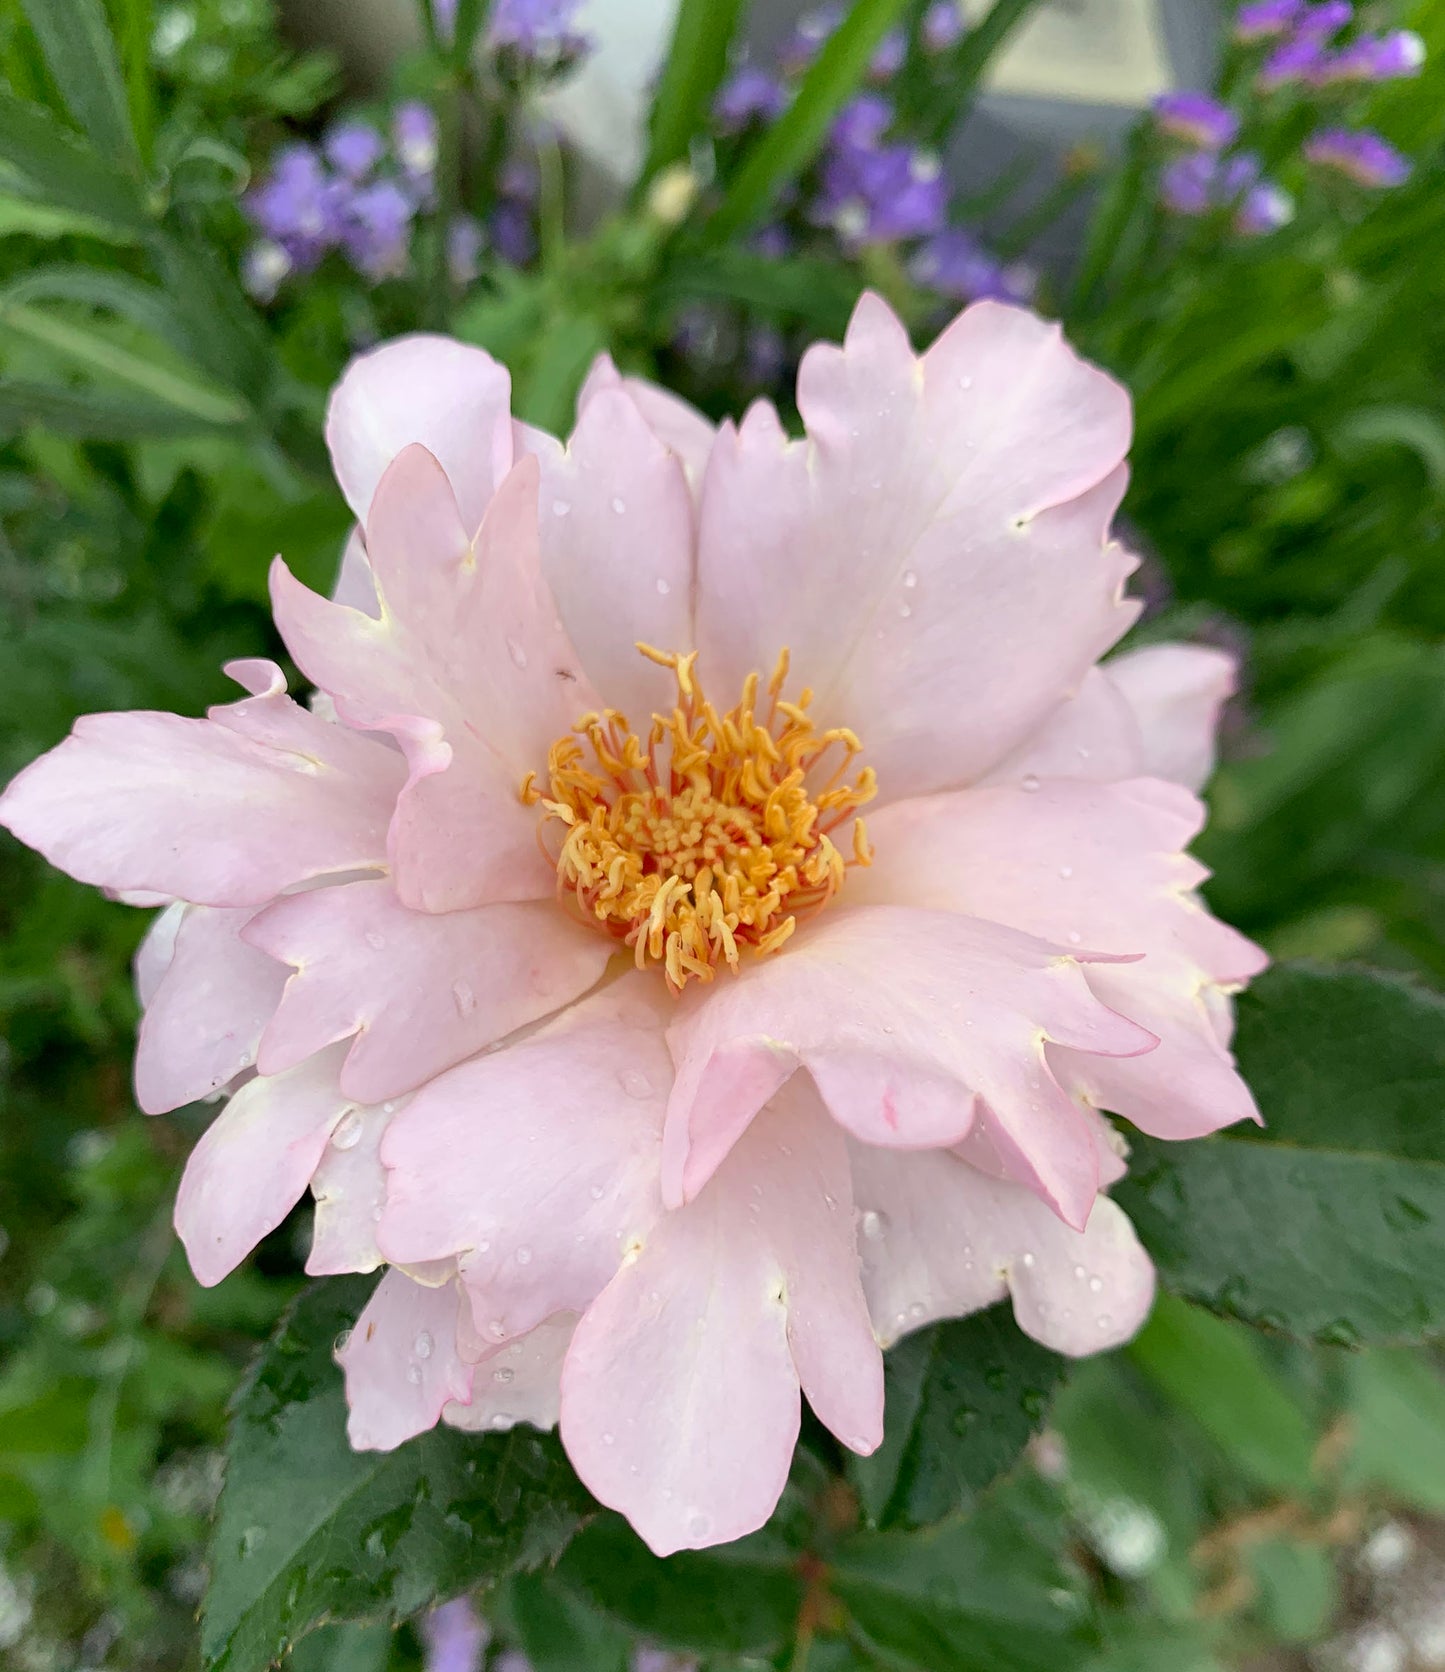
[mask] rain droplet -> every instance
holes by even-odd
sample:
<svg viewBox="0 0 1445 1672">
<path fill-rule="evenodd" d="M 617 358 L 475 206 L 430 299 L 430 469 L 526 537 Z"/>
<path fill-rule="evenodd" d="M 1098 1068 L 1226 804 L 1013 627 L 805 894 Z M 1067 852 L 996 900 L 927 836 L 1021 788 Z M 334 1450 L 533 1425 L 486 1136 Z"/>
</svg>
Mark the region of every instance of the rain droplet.
<svg viewBox="0 0 1445 1672">
<path fill-rule="evenodd" d="M 527 1245 L 519 1245 L 515 1251 L 514 1257 L 517 1264 L 523 1266 L 529 1264 L 532 1258 L 532 1252 Z"/>
<path fill-rule="evenodd" d="M 1074 874 L 1074 867 L 1066 865 L 1059 868 L 1059 877 L 1063 880 L 1070 880 Z"/>
<path fill-rule="evenodd" d="M 1098 1276 L 1089 1277 L 1088 1286 L 1091 1292 L 1098 1293 L 1102 1291 L 1103 1286 L 1103 1280 Z"/>
<path fill-rule="evenodd" d="M 509 638 L 506 643 L 512 661 L 518 669 L 525 669 L 527 665 L 527 653 L 523 646 L 517 641 Z"/>
<path fill-rule="evenodd" d="M 620 497 L 614 497 L 612 501 L 612 508 L 615 513 L 620 515 L 625 512 L 626 508 L 625 501 Z"/>
<path fill-rule="evenodd" d="M 910 589 L 916 588 L 918 584 L 918 576 L 916 572 L 910 570 L 905 572 L 902 578 L 904 587 Z"/>
<path fill-rule="evenodd" d="M 872 1241 L 882 1240 L 885 1230 L 885 1220 L 881 1214 L 873 1210 L 868 1210 L 861 1215 L 861 1229 L 865 1238 Z"/>
<path fill-rule="evenodd" d="M 493 1372 L 493 1379 L 496 1383 L 506 1385 L 514 1380 L 515 1373 L 510 1367 L 501 1367 Z"/>
<path fill-rule="evenodd" d="M 1040 780 L 1035 774 L 1028 774 L 1022 780 L 1022 789 L 1028 793 L 1035 793 L 1040 787 Z"/>
<path fill-rule="evenodd" d="M 482 1254 L 489 1252 L 491 1246 L 490 1239 L 482 1238 L 477 1242 L 477 1251 Z"/>
<path fill-rule="evenodd" d="M 698 1539 L 706 1538 L 712 1530 L 712 1519 L 701 1511 L 693 1510 L 688 1513 L 686 1525 L 689 1536 Z"/>
<path fill-rule="evenodd" d="M 1086 1269 L 1081 1265 L 1076 1264 L 1074 1268 L 1074 1275 L 1076 1279 L 1081 1280 L 1085 1278 L 1086 1274 Z"/>
<path fill-rule="evenodd" d="M 240 1537 L 239 1552 L 242 1558 L 249 1557 L 266 1539 L 266 1528 L 259 1526 L 252 1526 L 245 1529 Z"/>
<path fill-rule="evenodd" d="M 414 1362 L 408 1365 L 407 1374 L 407 1379 L 410 1384 L 417 1385 L 421 1383 L 423 1374 L 420 1366 Z"/>
<path fill-rule="evenodd" d="M 1035 1255 L 1031 1252 L 1025 1252 L 1021 1257 L 1021 1263 L 1026 1268 L 1031 1268 L 1035 1263 Z"/>
<path fill-rule="evenodd" d="M 385 945 L 385 936 L 374 930 L 367 930 L 364 934 L 365 942 L 374 950 L 382 950 Z"/>
<path fill-rule="evenodd" d="M 970 390 L 973 386 L 973 381 L 972 377 L 966 375 L 959 378 L 959 388 L 965 391 Z"/>
<path fill-rule="evenodd" d="M 414 1351 L 417 1358 L 423 1360 L 429 1358 L 433 1350 L 433 1341 L 429 1331 L 423 1330 L 417 1336 L 414 1342 Z"/>
<path fill-rule="evenodd" d="M 1067 938 L 1069 943 L 1073 945 L 1080 945 L 1083 936 L 1077 931 L 1069 931 Z"/>
<path fill-rule="evenodd" d="M 1107 1331 L 1112 1325 L 1113 1320 L 1110 1314 L 1105 1313 L 1099 1315 L 1096 1321 L 1100 1331 Z"/>
<path fill-rule="evenodd" d="M 493 1339 L 500 1340 L 505 1339 L 506 1329 L 501 1320 L 494 1319 L 487 1325 L 487 1332 Z"/>
<path fill-rule="evenodd" d="M 338 1333 L 333 1342 L 333 1353 L 339 1355 L 345 1351 L 351 1337 L 351 1329 L 345 1329 Z"/>
<path fill-rule="evenodd" d="M 640 1099 L 649 1096 L 652 1091 L 652 1082 L 644 1072 L 636 1068 L 630 1068 L 620 1071 L 617 1077 L 622 1088 L 629 1096 Z"/>
<path fill-rule="evenodd" d="M 570 512 L 571 507 L 569 503 L 561 499 L 553 500 L 552 511 L 555 516 L 559 518 L 567 516 Z"/>
<path fill-rule="evenodd" d="M 615 1444 L 615 1436 L 610 1432 L 604 1432 L 601 1437 L 604 1445 L 609 1447 Z"/>
<path fill-rule="evenodd" d="M 505 1431 L 514 1426 L 516 1419 L 509 1413 L 500 1411 L 491 1416 L 490 1427 L 496 1431 Z"/>
<path fill-rule="evenodd" d="M 909 1305 L 908 1312 L 908 1316 L 912 1319 L 916 1320 L 921 1319 L 924 1315 L 926 1310 L 922 1302 L 916 1301 Z"/>
<path fill-rule="evenodd" d="M 656 584 L 657 593 L 662 596 L 666 596 L 670 594 L 671 586 L 669 582 L 663 577 L 658 577 Z"/>
<path fill-rule="evenodd" d="M 460 1017 L 466 1017 L 475 1011 L 477 1003 L 475 992 L 468 982 L 459 979 L 452 984 L 452 991 L 456 1010 Z"/>
<path fill-rule="evenodd" d="M 353 1109 L 347 1111 L 338 1123 L 331 1136 L 331 1144 L 336 1150 L 345 1151 L 354 1147 L 361 1137 L 363 1122 L 358 1112 Z"/>
<path fill-rule="evenodd" d="M 387 1101 L 383 1103 L 383 1112 L 388 1115 L 393 1114 L 396 1108 L 395 1102 L 391 1101 Z"/>
<path fill-rule="evenodd" d="M 604 1187 L 598 1183 L 590 1187 L 589 1194 L 592 1200 L 599 1201 L 604 1197 Z"/>
</svg>

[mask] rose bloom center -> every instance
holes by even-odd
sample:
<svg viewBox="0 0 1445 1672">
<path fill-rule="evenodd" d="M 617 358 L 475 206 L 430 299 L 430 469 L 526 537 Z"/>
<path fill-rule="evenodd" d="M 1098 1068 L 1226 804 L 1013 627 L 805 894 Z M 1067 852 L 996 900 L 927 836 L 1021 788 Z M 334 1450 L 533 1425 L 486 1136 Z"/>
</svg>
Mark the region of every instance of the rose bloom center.
<svg viewBox="0 0 1445 1672">
<path fill-rule="evenodd" d="M 630 948 L 637 967 L 659 966 L 674 994 L 692 980 L 710 981 L 721 965 L 736 973 L 744 954 L 764 955 L 781 949 L 803 917 L 824 907 L 843 885 L 849 866 L 871 860 L 859 809 L 877 794 L 872 768 L 853 769 L 863 745 L 848 728 L 817 729 L 809 714 L 811 689 L 789 702 L 783 695 L 790 659 L 784 649 L 765 690 L 757 673 L 747 676 L 737 705 L 722 713 L 705 696 L 696 669 L 697 653 L 667 653 L 639 643 L 640 654 L 672 672 L 678 694 L 671 715 L 654 714 L 645 742 L 616 709 L 586 714 L 549 749 L 545 790 L 530 773 L 520 789 L 524 803 L 541 807 L 540 839 L 557 872 L 560 897 L 575 905 L 583 920 Z M 845 859 L 832 835 L 847 823 L 851 858 Z"/>
</svg>

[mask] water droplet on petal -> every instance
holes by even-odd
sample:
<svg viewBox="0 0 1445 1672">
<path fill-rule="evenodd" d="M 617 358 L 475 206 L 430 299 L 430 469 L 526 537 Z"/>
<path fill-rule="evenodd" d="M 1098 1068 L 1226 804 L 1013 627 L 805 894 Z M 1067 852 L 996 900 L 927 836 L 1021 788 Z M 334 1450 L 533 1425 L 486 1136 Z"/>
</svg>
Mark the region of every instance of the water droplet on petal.
<svg viewBox="0 0 1445 1672">
<path fill-rule="evenodd" d="M 604 1432 L 601 1437 L 603 1445 L 610 1447 L 615 1444 L 615 1436 L 610 1432 Z"/>
<path fill-rule="evenodd" d="M 460 979 L 452 983 L 452 991 L 455 1007 L 459 1016 L 465 1018 L 475 1011 L 477 1003 L 476 995 L 472 987 L 467 981 Z"/>
<path fill-rule="evenodd" d="M 415 1386 L 420 1384 L 422 1380 L 423 1374 L 421 1367 L 415 1363 L 408 1364 L 407 1375 L 407 1379 L 410 1384 Z"/>
<path fill-rule="evenodd" d="M 515 1371 L 508 1367 L 501 1367 L 493 1372 L 493 1381 L 504 1385 L 514 1381 Z"/>
<path fill-rule="evenodd" d="M 333 1342 L 333 1353 L 339 1355 L 345 1351 L 350 1340 L 352 1332 L 349 1328 L 338 1333 Z"/>
<path fill-rule="evenodd" d="M 872 1241 L 881 1240 L 885 1232 L 886 1225 L 883 1215 L 873 1210 L 868 1210 L 861 1215 L 861 1229 L 865 1238 Z"/>
<path fill-rule="evenodd" d="M 604 1195 L 604 1187 L 598 1183 L 590 1187 L 589 1194 L 594 1201 L 600 1201 Z"/>
<path fill-rule="evenodd" d="M 700 1539 L 706 1538 L 711 1532 L 713 1523 L 710 1517 L 698 1510 L 688 1511 L 686 1526 L 689 1537 Z"/>
<path fill-rule="evenodd" d="M 1096 1321 L 1100 1331 L 1107 1331 L 1112 1325 L 1113 1320 L 1110 1314 L 1105 1313 L 1099 1315 Z"/>
<path fill-rule="evenodd" d="M 532 1252 L 527 1245 L 519 1245 L 515 1251 L 514 1257 L 517 1264 L 523 1266 L 529 1264 L 532 1258 Z"/>
<path fill-rule="evenodd" d="M 1040 787 L 1040 780 L 1035 774 L 1026 774 L 1022 780 L 1022 789 L 1028 793 L 1035 793 Z"/>
<path fill-rule="evenodd" d="M 1091 1292 L 1097 1293 L 1102 1291 L 1103 1285 L 1103 1281 L 1099 1276 L 1094 1276 L 1089 1278 L 1088 1286 Z"/>
<path fill-rule="evenodd" d="M 617 1079 L 622 1088 L 629 1096 L 640 1099 L 649 1096 L 652 1091 L 652 1082 L 644 1072 L 636 1068 L 628 1068 L 619 1072 Z"/>
<path fill-rule="evenodd" d="M 959 386 L 961 390 L 968 391 L 973 387 L 973 377 L 965 375 L 959 378 Z"/>
<path fill-rule="evenodd" d="M 671 586 L 669 582 L 663 577 L 658 577 L 656 584 L 657 593 L 662 596 L 666 596 L 670 594 Z"/>
<path fill-rule="evenodd" d="M 390 1115 L 395 1112 L 396 1106 L 395 1102 L 391 1101 L 387 1101 L 382 1104 L 384 1114 Z"/>
<path fill-rule="evenodd" d="M 424 1330 L 417 1335 L 414 1344 L 414 1351 L 417 1358 L 423 1360 L 429 1358 L 433 1350 L 433 1339 L 428 1331 Z"/>
<path fill-rule="evenodd" d="M 385 936 L 374 930 L 367 930 L 364 934 L 365 942 L 374 950 L 382 950 L 385 946 Z"/>
<path fill-rule="evenodd" d="M 918 583 L 918 576 L 916 572 L 910 570 L 905 572 L 902 578 L 905 588 L 913 589 L 917 587 Z"/>
<path fill-rule="evenodd" d="M 1063 880 L 1068 880 L 1072 878 L 1074 874 L 1074 867 L 1066 865 L 1059 868 L 1059 877 Z"/>
<path fill-rule="evenodd" d="M 355 1147 L 361 1136 L 363 1123 L 360 1114 L 353 1108 L 344 1114 L 332 1133 L 331 1144 L 336 1150 L 345 1151 Z"/>
<path fill-rule="evenodd" d="M 911 605 L 904 603 L 899 606 L 899 614 L 901 618 L 907 618 L 911 617 L 912 611 Z"/>
<path fill-rule="evenodd" d="M 1076 1279 L 1081 1280 L 1085 1278 L 1086 1274 L 1086 1270 L 1084 1266 L 1076 1264 L 1074 1268 L 1074 1275 Z"/>
<path fill-rule="evenodd" d="M 1031 1252 L 1025 1252 L 1021 1257 L 1021 1264 L 1026 1268 L 1031 1268 L 1035 1263 L 1035 1255 Z"/>
<path fill-rule="evenodd" d="M 569 503 L 561 499 L 553 500 L 552 507 L 553 515 L 559 518 L 567 516 L 570 512 L 571 507 Z"/>
<path fill-rule="evenodd" d="M 1082 937 L 1078 931 L 1069 931 L 1067 938 L 1070 945 L 1080 945 Z"/>
<path fill-rule="evenodd" d="M 518 669 L 525 669 L 528 661 L 526 650 L 518 641 L 508 638 L 507 647 L 512 661 Z"/>
<path fill-rule="evenodd" d="M 614 497 L 612 501 L 612 508 L 615 513 L 620 515 L 624 513 L 626 509 L 625 501 L 620 497 Z"/>
</svg>

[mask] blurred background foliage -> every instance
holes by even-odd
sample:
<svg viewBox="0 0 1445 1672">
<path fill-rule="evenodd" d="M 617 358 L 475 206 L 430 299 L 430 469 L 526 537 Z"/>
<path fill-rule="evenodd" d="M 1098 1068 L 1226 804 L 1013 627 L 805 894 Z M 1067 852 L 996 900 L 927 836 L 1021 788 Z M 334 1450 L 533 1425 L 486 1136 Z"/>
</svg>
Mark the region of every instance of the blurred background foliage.
<svg viewBox="0 0 1445 1672">
<path fill-rule="evenodd" d="M 1367 23 L 1416 30 L 1430 54 L 1421 72 L 1351 83 L 1349 118 L 1385 133 L 1414 169 L 1388 190 L 1310 169 L 1298 145 L 1336 93 L 1258 87 L 1260 48 L 1228 46 L 1221 75 L 1271 192 L 1251 230 L 1247 195 L 1180 204 L 1170 127 L 1145 117 L 1118 157 L 1080 147 L 1010 223 L 1012 175 L 960 202 L 932 160 L 971 107 L 992 53 L 1032 8 L 1007 0 L 977 29 L 937 6 L 865 0 L 792 42 L 780 65 L 739 59 L 740 0 L 682 0 L 675 49 L 652 104 L 646 165 L 630 194 L 585 222 L 569 209 L 581 170 L 537 100 L 587 49 L 585 8 L 545 39 L 430 0 L 387 86 L 349 86 L 328 54 L 290 45 L 270 0 L 40 0 L 0 11 L 0 770 L 6 778 L 91 709 L 153 707 L 195 712 L 226 694 L 225 658 L 278 651 L 265 611 L 265 564 L 278 548 L 312 585 L 328 585 L 347 526 L 319 441 L 326 390 L 357 347 L 419 324 L 454 330 L 509 362 L 524 415 L 563 429 L 581 374 L 602 348 L 721 414 L 766 391 L 783 401 L 800 346 L 839 330 L 864 283 L 883 289 L 922 339 L 973 294 L 1031 297 L 1135 392 L 1139 428 L 1127 516 L 1150 609 L 1139 636 L 1192 636 L 1237 648 L 1244 670 L 1203 846 L 1216 907 L 1281 956 L 1370 962 L 1445 987 L 1445 8 L 1435 0 L 1361 8 Z M 228 1397 L 248 1356 L 300 1284 L 297 1234 L 286 1226 L 216 1291 L 194 1284 L 168 1227 L 179 1164 L 208 1111 L 148 1122 L 133 1109 L 127 1072 L 137 1014 L 128 967 L 145 915 L 70 882 L 6 839 L 0 873 L 0 1658 L 25 1672 L 190 1668 Z M 1076 1367 L 1024 1471 L 1000 1489 L 1042 1516 L 1071 1577 L 1063 1600 L 1104 1622 L 1094 1672 L 1199 1672 L 1226 1667 L 1404 1672 L 1445 1665 L 1445 1387 L 1429 1354 L 1291 1346 L 1171 1300 L 1124 1354 Z M 540 1668 L 623 1664 L 628 1635 L 521 1579 L 488 1605 L 500 1630 L 491 1657 L 521 1640 Z M 421 1664 L 423 1635 L 355 1626 L 323 1630 L 295 1653 L 299 1669 L 363 1672 Z M 1089 235 L 1063 266 L 1036 261 L 1051 219 L 1082 198 L 1092 207 Z M 923 1662 L 819 1640 L 812 1670 Z"/>
</svg>

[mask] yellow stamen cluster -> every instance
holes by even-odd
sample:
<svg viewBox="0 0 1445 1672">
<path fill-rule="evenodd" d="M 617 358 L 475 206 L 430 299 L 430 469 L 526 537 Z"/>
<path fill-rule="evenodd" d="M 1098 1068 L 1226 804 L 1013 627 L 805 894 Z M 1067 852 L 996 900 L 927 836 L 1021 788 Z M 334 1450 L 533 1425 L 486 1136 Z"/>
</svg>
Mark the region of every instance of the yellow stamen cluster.
<svg viewBox="0 0 1445 1672">
<path fill-rule="evenodd" d="M 843 782 L 862 745 L 848 728 L 816 729 L 807 712 L 813 693 L 805 688 L 795 703 L 783 698 L 789 655 L 784 649 L 766 689 L 766 713 L 758 714 L 760 675 L 748 675 L 738 705 L 722 714 L 706 698 L 695 674 L 696 653 L 666 653 L 639 643 L 640 654 L 674 673 L 678 700 L 670 716 L 654 715 L 645 747 L 617 710 L 586 714 L 549 751 L 546 793 L 530 773 L 520 789 L 524 803 L 543 807 L 541 832 L 561 826 L 560 848 L 547 856 L 556 863 L 560 895 L 574 899 L 585 919 L 631 948 L 638 968 L 661 964 L 670 989 L 679 993 L 689 979 L 710 980 L 721 963 L 736 972 L 745 949 L 761 955 L 779 949 L 794 931 L 800 915 L 821 908 L 842 885 L 849 865 L 871 862 L 862 818 L 852 819 L 852 860 L 845 860 L 830 835 L 877 793 L 871 767 Z M 821 769 L 826 755 L 838 754 L 826 776 Z"/>
</svg>

